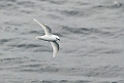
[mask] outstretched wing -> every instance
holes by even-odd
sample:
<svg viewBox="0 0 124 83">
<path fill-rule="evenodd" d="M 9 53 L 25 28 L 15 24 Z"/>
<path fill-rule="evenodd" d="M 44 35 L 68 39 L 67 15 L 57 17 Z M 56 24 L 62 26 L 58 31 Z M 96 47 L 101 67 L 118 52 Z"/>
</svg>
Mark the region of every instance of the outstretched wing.
<svg viewBox="0 0 124 83">
<path fill-rule="evenodd" d="M 53 56 L 54 58 L 57 54 L 59 50 L 59 44 L 55 41 L 51 42 L 50 42 L 53 48 Z"/>
<path fill-rule="evenodd" d="M 50 35 L 51 34 L 51 30 L 48 26 L 44 24 L 39 22 L 39 21 L 34 18 L 34 21 L 37 23 L 44 29 L 45 35 Z"/>
</svg>

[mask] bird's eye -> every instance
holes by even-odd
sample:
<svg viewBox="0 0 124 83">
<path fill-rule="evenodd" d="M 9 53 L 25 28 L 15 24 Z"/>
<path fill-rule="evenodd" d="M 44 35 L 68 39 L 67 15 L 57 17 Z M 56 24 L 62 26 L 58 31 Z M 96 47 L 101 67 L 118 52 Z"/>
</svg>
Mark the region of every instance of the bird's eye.
<svg viewBox="0 0 124 83">
<path fill-rule="evenodd" d="M 60 41 L 60 39 L 58 38 L 55 39 Z"/>
</svg>

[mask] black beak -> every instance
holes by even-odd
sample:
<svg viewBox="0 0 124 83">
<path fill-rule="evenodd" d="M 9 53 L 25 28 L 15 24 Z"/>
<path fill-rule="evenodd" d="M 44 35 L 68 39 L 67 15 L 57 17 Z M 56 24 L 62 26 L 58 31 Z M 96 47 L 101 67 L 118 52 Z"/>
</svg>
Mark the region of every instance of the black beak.
<svg viewBox="0 0 124 83">
<path fill-rule="evenodd" d="M 58 39 L 59 41 L 61 40 L 59 39 Z"/>
</svg>

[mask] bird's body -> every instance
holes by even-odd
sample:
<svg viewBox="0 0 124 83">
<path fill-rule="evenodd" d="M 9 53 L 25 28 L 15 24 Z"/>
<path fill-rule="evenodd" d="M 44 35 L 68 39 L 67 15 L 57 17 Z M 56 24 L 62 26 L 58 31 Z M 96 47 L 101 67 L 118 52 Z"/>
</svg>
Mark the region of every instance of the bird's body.
<svg viewBox="0 0 124 83">
<path fill-rule="evenodd" d="M 43 36 L 37 36 L 36 39 L 47 41 L 56 41 L 56 37 L 55 39 L 56 35 L 45 35 Z"/>
<path fill-rule="evenodd" d="M 47 26 L 46 25 L 41 23 L 35 19 L 33 20 L 40 25 L 44 30 L 45 34 L 44 36 L 37 36 L 36 39 L 42 40 L 50 42 L 53 48 L 53 56 L 54 58 L 57 54 L 59 50 L 59 44 L 55 41 L 59 40 L 60 41 L 59 37 L 57 35 L 53 35 L 51 32 L 51 29 Z"/>
</svg>

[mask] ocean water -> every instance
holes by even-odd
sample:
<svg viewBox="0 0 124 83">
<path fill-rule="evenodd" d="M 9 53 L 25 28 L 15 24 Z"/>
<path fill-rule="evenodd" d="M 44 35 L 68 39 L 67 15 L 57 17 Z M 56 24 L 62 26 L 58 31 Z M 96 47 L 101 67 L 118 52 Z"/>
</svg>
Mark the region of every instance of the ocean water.
<svg viewBox="0 0 124 83">
<path fill-rule="evenodd" d="M 115 0 L 117 1 L 111 0 L 60 0 L 62 1 L 56 0 L 0 0 L 0 60 L 0 83 L 124 83 L 124 0 Z M 45 41 L 35 40 L 36 36 L 44 35 L 43 29 L 37 24 L 33 20 L 34 17 L 41 22 L 46 24 L 51 28 L 53 33 L 59 36 L 62 41 L 58 42 L 60 45 L 60 49 L 57 57 L 53 58 L 52 55 L 52 49 L 51 44 Z"/>
</svg>

